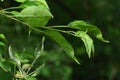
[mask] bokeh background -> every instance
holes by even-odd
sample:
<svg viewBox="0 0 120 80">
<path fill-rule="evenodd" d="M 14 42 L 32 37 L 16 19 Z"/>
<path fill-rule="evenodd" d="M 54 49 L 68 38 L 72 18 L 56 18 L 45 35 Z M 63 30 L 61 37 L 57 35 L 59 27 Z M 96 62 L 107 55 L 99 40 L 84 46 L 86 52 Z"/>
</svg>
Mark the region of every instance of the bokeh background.
<svg viewBox="0 0 120 80">
<path fill-rule="evenodd" d="M 109 43 L 104 43 L 98 40 L 93 37 L 95 46 L 95 52 L 94 56 L 89 59 L 87 53 L 86 53 L 84 45 L 80 39 L 76 38 L 76 39 L 69 35 L 63 34 L 67 39 L 74 46 L 75 52 L 77 57 L 81 63 L 80 66 L 76 63 L 64 53 L 62 49 L 53 41 L 49 38 L 46 38 L 45 46 L 45 50 L 48 51 L 46 63 L 46 67 L 41 71 L 40 76 L 38 76 L 39 80 L 120 80 L 120 29 L 120 0 L 47 0 L 49 6 L 51 11 L 54 16 L 54 19 L 51 19 L 47 25 L 67 25 L 70 21 L 79 20 L 83 20 L 88 22 L 99 27 L 103 33 L 104 37 L 111 42 Z M 43 34 L 38 33 L 33 31 L 30 38 L 28 38 L 28 28 L 21 24 L 5 17 L 1 16 L 0 17 L 0 33 L 4 33 L 9 42 L 7 43 L 10 43 L 14 44 L 15 48 L 19 50 L 23 50 L 24 48 L 32 52 L 34 48 L 33 44 L 34 46 L 39 39 L 40 41 Z M 1 8 L 5 8 L 18 5 L 20 4 L 13 1 L 15 0 L 5 0 L 4 2 L 0 2 L 0 6 Z M 5 80 L 10 80 L 10 75 L 11 74 L 7 73 L 9 75 L 5 75 L 6 73 L 2 70 L 0 68 L 0 79 Z M 5 77 L 3 79 L 3 76 L 7 76 Z"/>
</svg>

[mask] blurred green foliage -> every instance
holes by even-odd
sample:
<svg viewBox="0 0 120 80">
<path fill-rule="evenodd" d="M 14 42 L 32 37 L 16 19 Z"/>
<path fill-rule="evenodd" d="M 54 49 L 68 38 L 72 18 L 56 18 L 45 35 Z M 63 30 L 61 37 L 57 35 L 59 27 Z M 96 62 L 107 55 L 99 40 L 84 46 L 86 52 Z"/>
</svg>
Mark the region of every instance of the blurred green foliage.
<svg viewBox="0 0 120 80">
<path fill-rule="evenodd" d="M 120 36 L 120 0 L 47 0 L 47 1 L 54 16 L 54 19 L 50 21 L 48 25 L 65 24 L 69 24 L 67 23 L 76 19 L 81 19 L 89 22 L 90 23 L 97 25 L 102 31 L 105 35 L 105 36 L 110 42 L 109 44 L 98 42 L 100 41 L 95 40 L 95 48 L 96 46 L 94 57 L 90 58 L 91 59 L 88 58 L 84 48 L 84 46 L 81 42 L 77 40 L 73 42 L 74 38 L 69 36 L 70 35 L 65 35 L 70 42 L 72 43 L 75 48 L 76 55 L 79 60 L 80 60 L 81 64 L 80 66 L 67 57 L 66 56 L 61 50 L 52 40 L 48 39 L 45 44 L 46 48 L 45 50 L 51 52 L 45 57 L 49 57 L 46 59 L 46 63 L 48 63 L 45 68 L 40 72 L 41 76 L 37 76 L 39 80 L 120 80 L 120 63 L 119 65 L 120 60 L 119 55 L 120 57 L 120 49 L 119 51 L 120 45 L 119 46 Z M 31 52 L 34 51 L 35 44 L 38 39 L 40 40 L 42 34 L 38 34 L 37 32 L 31 33 L 32 38 L 28 38 L 28 30 L 26 26 L 26 30 L 23 24 L 22 26 L 21 24 L 14 21 L 6 18 L 2 16 L 0 16 L 0 33 L 4 33 L 9 42 L 10 43 L 14 43 L 14 47 L 18 48 L 16 49 L 24 50 L 24 47 Z M 0 7 L 4 8 L 19 5 L 13 1 L 9 0 L 5 0 L 5 1 L 0 3 Z M 0 68 L 0 79 L 5 80 L 10 80 L 10 73 L 4 77 L 3 78 L 4 74 L 3 72 Z M 56 51 L 51 51 L 54 49 Z M 30 40 L 33 39 L 34 37 L 34 40 Z M 25 42 L 27 41 L 28 43 Z M 7 56 L 9 55 L 4 55 Z"/>
</svg>

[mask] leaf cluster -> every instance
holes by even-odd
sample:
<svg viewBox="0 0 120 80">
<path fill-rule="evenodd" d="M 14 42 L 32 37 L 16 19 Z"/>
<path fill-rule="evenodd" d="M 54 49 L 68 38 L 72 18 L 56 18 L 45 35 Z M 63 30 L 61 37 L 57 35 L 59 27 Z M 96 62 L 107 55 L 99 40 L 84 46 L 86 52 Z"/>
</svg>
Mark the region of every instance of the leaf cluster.
<svg viewBox="0 0 120 80">
<path fill-rule="evenodd" d="M 35 31 L 43 34 L 46 36 L 48 36 L 54 40 L 67 54 L 68 55 L 75 61 L 79 64 L 81 64 L 80 63 L 75 56 L 74 50 L 72 46 L 61 33 L 66 33 L 64 34 L 72 35 L 72 36 L 80 38 L 83 42 L 85 46 L 87 54 L 88 54 L 89 58 L 91 57 L 91 53 L 94 53 L 94 46 L 93 39 L 89 36 L 92 35 L 98 39 L 104 42 L 110 42 L 103 38 L 102 33 L 99 28 L 86 22 L 82 20 L 76 20 L 69 23 L 67 24 L 69 25 L 53 26 L 46 26 L 49 20 L 54 17 L 53 16 L 52 13 L 51 13 L 46 1 L 44 0 L 14 0 L 17 2 L 21 3 L 20 5 L 16 7 L 12 7 L 0 10 L 0 14 L 5 16 L 16 21 L 21 23 L 29 27 L 30 32 L 33 31 Z M 41 42 L 41 49 L 39 45 L 38 46 L 35 50 L 35 56 L 32 63 L 28 64 L 29 60 L 25 58 L 19 56 L 21 55 L 18 54 L 14 55 L 14 53 L 12 49 L 11 44 L 8 49 L 8 50 L 10 58 L 13 62 L 13 63 L 17 68 L 19 70 L 16 70 L 15 78 L 30 80 L 36 80 L 36 78 L 32 76 L 36 76 L 38 75 L 40 70 L 44 65 L 44 64 L 35 69 L 33 72 L 30 72 L 31 68 L 35 65 L 34 64 L 38 59 L 41 55 L 42 52 L 43 54 L 44 48 L 44 41 L 45 39 L 44 36 Z M 0 62 L 0 67 L 6 71 L 9 71 L 10 68 L 4 68 L 7 66 L 2 63 L 4 62 Z M 6 40 L 4 35 L 2 34 L 0 34 L 0 39 L 4 40 L 4 41 Z M 0 42 L 0 46 L 4 46 L 5 45 L 1 40 Z M 3 60 L 1 56 L 1 60 L 5 61 Z M 64 30 L 64 29 L 68 29 L 69 30 Z"/>
</svg>

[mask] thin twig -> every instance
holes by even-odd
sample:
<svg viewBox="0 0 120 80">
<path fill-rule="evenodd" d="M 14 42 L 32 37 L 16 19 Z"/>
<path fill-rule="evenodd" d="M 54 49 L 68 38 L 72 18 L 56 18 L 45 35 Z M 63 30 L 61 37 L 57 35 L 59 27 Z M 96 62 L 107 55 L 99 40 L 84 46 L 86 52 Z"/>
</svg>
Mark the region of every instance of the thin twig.
<svg viewBox="0 0 120 80">
<path fill-rule="evenodd" d="M 34 65 L 37 60 L 40 56 L 44 49 L 44 41 L 45 41 L 45 37 L 43 37 L 41 42 L 41 50 L 36 52 L 36 56 L 35 56 L 35 59 L 33 61 L 30 68 L 27 70 L 27 75 L 31 69 Z M 39 48 L 38 46 L 37 48 Z M 39 46 L 39 45 L 38 45 Z"/>
<path fill-rule="evenodd" d="M 73 31 L 66 31 L 62 30 L 49 27 L 40 27 L 42 28 L 51 30 L 58 31 L 64 33 L 71 34 L 69 35 L 76 36 L 74 34 L 76 33 Z"/>
<path fill-rule="evenodd" d="M 17 19 L 11 16 L 1 13 L 0 14 L 11 19 L 23 24 L 27 26 L 36 31 L 44 33 L 43 31 L 39 30 L 38 29 L 33 27 L 28 24 Z"/>
<path fill-rule="evenodd" d="M 55 28 L 68 28 L 68 26 L 64 25 L 59 25 L 57 26 L 50 26 L 48 27 Z"/>
<path fill-rule="evenodd" d="M 7 10 L 16 9 L 23 9 L 20 7 L 12 7 L 3 9 L 1 9 L 5 11 Z"/>
<path fill-rule="evenodd" d="M 67 27 L 65 26 L 51 26 L 47 27 L 43 26 L 41 28 L 52 30 L 59 31 L 60 32 L 69 34 L 76 37 L 74 34 L 76 33 L 73 31 L 66 31 L 58 29 L 56 29 L 54 28 L 61 27 Z M 3 14 L 4 13 L 0 13 L 1 14 L 4 16 L 5 16 L 16 21 L 21 23 L 25 25 L 38 32 L 40 32 L 45 34 L 45 32 L 41 30 L 31 26 L 28 24 L 17 19 L 11 16 Z"/>
</svg>

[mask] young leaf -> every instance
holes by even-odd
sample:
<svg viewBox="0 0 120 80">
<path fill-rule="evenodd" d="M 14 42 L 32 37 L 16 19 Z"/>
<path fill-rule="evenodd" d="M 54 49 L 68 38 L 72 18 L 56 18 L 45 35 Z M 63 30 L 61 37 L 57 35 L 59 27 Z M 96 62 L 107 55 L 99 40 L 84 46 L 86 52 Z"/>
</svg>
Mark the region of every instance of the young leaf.
<svg viewBox="0 0 120 80">
<path fill-rule="evenodd" d="M 10 45 L 8 49 L 9 55 L 11 59 L 15 62 L 17 62 L 15 63 L 19 66 L 21 66 L 21 61 L 15 57 L 12 50 L 11 45 Z"/>
<path fill-rule="evenodd" d="M 44 45 L 45 37 L 43 37 L 41 42 L 41 46 L 39 43 L 35 49 L 35 53 L 34 51 L 36 57 L 39 58 L 42 54 L 44 49 Z"/>
<path fill-rule="evenodd" d="M 77 31 L 75 34 L 75 36 L 79 37 L 79 39 L 80 37 L 82 41 L 83 41 L 86 48 L 87 54 L 88 52 L 89 59 L 91 56 L 91 52 L 95 53 L 94 52 L 94 46 L 93 41 L 87 33 L 83 31 Z"/>
<path fill-rule="evenodd" d="M 18 14 L 14 16 L 21 20 L 27 24 L 29 24 L 29 25 L 34 27 L 38 27 L 46 25 L 49 20 L 52 16 L 52 15 L 48 9 L 42 4 L 39 6 L 31 6 L 24 9 Z"/>
<path fill-rule="evenodd" d="M 16 77 L 14 78 L 19 78 L 20 80 L 24 78 L 25 77 L 21 72 L 17 71 L 17 72 L 14 76 Z"/>
<path fill-rule="evenodd" d="M 51 30 L 46 30 L 45 33 L 46 34 L 49 36 L 61 46 L 59 47 L 63 47 L 61 48 L 72 58 L 79 64 L 79 63 L 74 54 L 74 50 L 70 43 L 62 36 L 59 32 Z"/>
<path fill-rule="evenodd" d="M 81 31 L 86 31 L 86 29 L 88 33 L 95 36 L 96 38 L 104 42 L 108 42 L 106 43 L 110 42 L 106 40 L 102 37 L 102 31 L 101 33 L 100 29 L 93 25 L 87 23 L 81 20 L 77 20 L 75 21 L 74 21 L 68 24 L 68 27 L 80 30 Z"/>
<path fill-rule="evenodd" d="M 23 64 L 22 67 L 22 68 L 24 71 L 27 70 L 32 67 L 31 64 L 25 63 L 27 64 Z"/>
<path fill-rule="evenodd" d="M 5 42 L 6 40 L 6 39 L 4 35 L 2 34 L 0 34 L 0 39 L 4 40 Z"/>
</svg>

